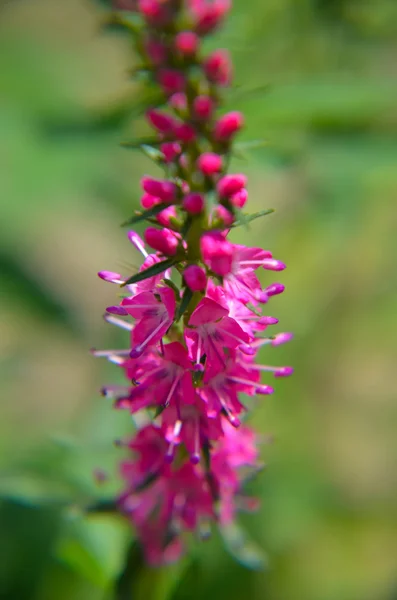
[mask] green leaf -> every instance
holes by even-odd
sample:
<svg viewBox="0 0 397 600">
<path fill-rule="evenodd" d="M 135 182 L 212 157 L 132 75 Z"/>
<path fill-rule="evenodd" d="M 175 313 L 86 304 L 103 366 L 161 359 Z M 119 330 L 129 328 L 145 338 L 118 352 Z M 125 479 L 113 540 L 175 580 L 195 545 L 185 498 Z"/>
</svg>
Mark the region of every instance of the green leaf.
<svg viewBox="0 0 397 600">
<path fill-rule="evenodd" d="M 122 222 L 122 226 L 132 225 L 142 221 L 147 220 L 155 216 L 167 207 L 168 205 L 164 203 L 160 203 L 145 211 L 139 212 L 132 217 L 128 220 L 123 223 Z"/>
<path fill-rule="evenodd" d="M 144 270 L 139 272 L 132 276 L 124 283 L 123 283 L 121 287 L 139 282 L 159 274 L 164 271 L 171 267 L 174 263 L 175 259 L 174 258 L 170 258 L 161 262 L 153 264 L 152 266 Z"/>
<path fill-rule="evenodd" d="M 118 576 L 122 569 L 126 547 L 131 534 L 128 525 L 118 517 L 101 514 L 80 517 L 70 517 L 61 536 L 56 552 L 57 558 L 67 565 L 73 570 L 95 585 L 105 589 L 114 578 Z"/>
<path fill-rule="evenodd" d="M 246 567 L 253 570 L 260 570 L 267 566 L 267 557 L 261 548 L 251 540 L 247 538 L 246 533 L 235 523 L 231 523 L 229 524 L 220 526 L 219 529 L 223 540 L 227 549 L 234 558 L 240 563 Z"/>
<path fill-rule="evenodd" d="M 180 303 L 178 309 L 176 319 L 179 320 L 185 312 L 193 296 L 193 292 L 189 289 L 191 288 L 186 287 L 183 293 L 183 295 Z"/>
<path fill-rule="evenodd" d="M 139 139 L 121 142 L 120 144 L 123 148 L 137 150 L 142 150 L 143 147 L 156 146 L 158 146 L 161 142 L 155 138 L 143 138 Z"/>
<path fill-rule="evenodd" d="M 144 154 L 150 159 L 157 164 L 160 163 L 164 162 L 164 157 L 163 153 L 159 150 L 151 146 L 146 144 L 142 144 L 141 149 Z"/>
<path fill-rule="evenodd" d="M 105 32 L 116 33 L 130 33 L 134 35 L 134 36 L 139 34 L 141 30 L 141 27 L 134 14 L 130 13 L 131 14 L 123 13 L 123 15 L 116 13 L 111 13 L 106 17 L 102 23 L 102 28 Z"/>
<path fill-rule="evenodd" d="M 252 221 L 263 216 L 269 215 L 269 214 L 273 213 L 275 209 L 267 209 L 251 214 L 249 214 L 239 213 L 237 220 L 233 223 L 231 227 L 236 227 L 241 225 L 245 225 L 246 226 Z"/>
<path fill-rule="evenodd" d="M 258 149 L 269 145 L 269 141 L 262 139 L 264 140 L 254 140 L 243 142 L 239 142 L 234 144 L 232 152 L 233 155 L 239 158 L 246 158 L 247 156 L 246 151 Z"/>
</svg>

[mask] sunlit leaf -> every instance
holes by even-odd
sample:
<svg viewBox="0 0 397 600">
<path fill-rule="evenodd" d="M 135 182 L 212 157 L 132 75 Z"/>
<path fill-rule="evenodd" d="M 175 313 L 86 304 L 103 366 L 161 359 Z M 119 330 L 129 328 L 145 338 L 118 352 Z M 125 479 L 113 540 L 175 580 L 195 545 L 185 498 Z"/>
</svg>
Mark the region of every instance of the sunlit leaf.
<svg viewBox="0 0 397 600">
<path fill-rule="evenodd" d="M 137 273 L 129 278 L 123 285 L 124 286 L 132 284 L 137 283 L 144 280 L 159 274 L 163 272 L 172 266 L 175 262 L 173 258 L 170 258 L 158 263 L 153 264 L 153 265 L 146 269 Z"/>
</svg>

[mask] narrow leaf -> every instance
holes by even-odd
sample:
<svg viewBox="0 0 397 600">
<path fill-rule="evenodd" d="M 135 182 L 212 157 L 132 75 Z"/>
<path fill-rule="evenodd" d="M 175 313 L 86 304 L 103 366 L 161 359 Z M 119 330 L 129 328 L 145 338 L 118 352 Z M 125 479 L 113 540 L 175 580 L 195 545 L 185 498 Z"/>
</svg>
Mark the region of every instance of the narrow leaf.
<svg viewBox="0 0 397 600">
<path fill-rule="evenodd" d="M 274 212 L 274 209 L 266 209 L 264 210 L 250 214 L 239 213 L 238 219 L 233 223 L 231 227 L 236 227 L 241 225 L 245 225 L 246 226 L 252 221 L 263 216 L 269 215 L 270 214 Z"/>
<path fill-rule="evenodd" d="M 175 258 L 170 258 L 160 262 L 156 263 L 144 270 L 137 273 L 129 278 L 127 281 L 123 283 L 121 287 L 139 282 L 159 274 L 164 271 L 171 267 L 174 263 Z"/>
<path fill-rule="evenodd" d="M 185 312 L 193 296 L 193 292 L 189 289 L 191 288 L 186 287 L 183 293 L 183 294 L 177 313 L 177 318 L 176 316 L 177 321 L 180 319 Z"/>
<path fill-rule="evenodd" d="M 158 214 L 168 206 L 164 203 L 160 203 L 143 212 L 138 212 L 132 217 L 128 220 L 123 223 L 122 222 L 122 226 L 132 225 L 145 220 L 148 220 Z"/>
<path fill-rule="evenodd" d="M 120 144 L 123 148 L 137 150 L 142 150 L 143 145 L 144 146 L 158 146 L 161 142 L 158 140 L 154 138 L 143 138 L 139 139 L 122 142 Z"/>
<path fill-rule="evenodd" d="M 164 157 L 163 153 L 159 150 L 151 146 L 146 144 L 142 144 L 141 147 L 142 152 L 150 159 L 157 164 L 160 163 L 164 162 Z"/>
<path fill-rule="evenodd" d="M 220 526 L 220 533 L 227 549 L 236 560 L 246 567 L 255 570 L 260 570 L 267 566 L 267 557 L 261 548 L 251 540 L 247 538 L 246 534 L 236 523 L 231 523 L 226 525 Z"/>
</svg>

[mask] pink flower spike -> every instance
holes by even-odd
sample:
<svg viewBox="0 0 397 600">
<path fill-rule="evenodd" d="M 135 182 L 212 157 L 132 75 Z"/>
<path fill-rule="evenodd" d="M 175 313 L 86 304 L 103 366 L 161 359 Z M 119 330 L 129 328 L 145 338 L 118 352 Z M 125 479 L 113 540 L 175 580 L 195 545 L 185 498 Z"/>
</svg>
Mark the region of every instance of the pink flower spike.
<svg viewBox="0 0 397 600">
<path fill-rule="evenodd" d="M 204 291 L 206 287 L 207 283 L 207 277 L 204 269 L 197 265 L 190 265 L 183 271 L 183 276 L 187 286 L 193 291 Z"/>
<path fill-rule="evenodd" d="M 200 155 L 197 161 L 197 165 L 200 171 L 205 175 L 209 177 L 220 172 L 222 169 L 222 157 L 217 154 L 211 152 L 207 152 Z"/>
<path fill-rule="evenodd" d="M 159 198 L 164 202 L 170 204 L 174 203 L 177 197 L 178 193 L 178 187 L 173 183 L 169 181 L 165 180 L 156 180 L 152 178 L 146 176 L 142 178 L 141 183 L 144 191 L 151 195 Z"/>
<path fill-rule="evenodd" d="M 167 256 L 173 256 L 176 254 L 178 246 L 178 240 L 172 231 L 165 229 L 160 230 L 153 227 L 148 227 L 145 232 L 145 240 L 147 244 L 156 250 Z"/>
<path fill-rule="evenodd" d="M 276 335 L 271 341 L 272 346 L 277 346 L 286 343 L 292 339 L 294 334 L 290 333 L 278 333 L 280 334 L 276 334 Z"/>
<path fill-rule="evenodd" d="M 203 95 L 199 95 L 194 99 L 193 104 L 193 111 L 196 118 L 203 120 L 208 120 L 212 116 L 215 107 L 214 102 L 211 97 Z"/>
<path fill-rule="evenodd" d="M 286 367 L 280 367 L 274 370 L 274 376 L 278 378 L 281 377 L 285 377 L 289 376 L 293 374 L 294 370 L 292 367 L 284 366 Z"/>
<path fill-rule="evenodd" d="M 230 84 L 232 76 L 232 66 L 228 52 L 224 50 L 217 50 L 204 60 L 203 67 L 207 79 L 212 83 L 222 86 L 226 86 Z"/>
<path fill-rule="evenodd" d="M 103 280 L 111 283 L 122 284 L 124 283 L 124 279 L 122 278 L 121 274 L 115 272 L 107 271 L 100 271 L 99 273 L 98 271 L 98 276 Z"/>
<path fill-rule="evenodd" d="M 286 267 L 286 265 L 280 261 L 272 258 L 270 258 L 263 261 L 262 266 L 265 270 L 280 271 L 284 270 Z"/>
<path fill-rule="evenodd" d="M 217 184 L 217 189 L 218 193 L 221 198 L 229 198 L 242 190 L 246 186 L 247 180 L 246 176 L 242 174 L 232 174 L 223 176 Z"/>
<path fill-rule="evenodd" d="M 177 34 L 175 38 L 175 46 L 178 51 L 183 55 L 189 57 L 195 55 L 199 47 L 200 40 L 197 34 L 191 31 L 182 31 Z"/>
<path fill-rule="evenodd" d="M 214 129 L 214 136 L 217 141 L 222 142 L 226 142 L 230 141 L 233 136 L 243 127 L 244 123 L 244 118 L 241 112 L 233 111 L 221 117 L 216 123 Z"/>
<path fill-rule="evenodd" d="M 205 201 L 203 195 L 199 193 L 195 192 L 191 192 L 185 196 L 182 202 L 182 206 L 189 214 L 194 215 L 200 214 L 203 210 L 205 205 Z"/>
<path fill-rule="evenodd" d="M 216 231 L 206 232 L 201 238 L 200 243 L 201 251 L 204 263 L 217 275 L 224 276 L 231 272 L 233 256 L 233 245 L 228 241 L 224 237 L 220 232 Z"/>
</svg>

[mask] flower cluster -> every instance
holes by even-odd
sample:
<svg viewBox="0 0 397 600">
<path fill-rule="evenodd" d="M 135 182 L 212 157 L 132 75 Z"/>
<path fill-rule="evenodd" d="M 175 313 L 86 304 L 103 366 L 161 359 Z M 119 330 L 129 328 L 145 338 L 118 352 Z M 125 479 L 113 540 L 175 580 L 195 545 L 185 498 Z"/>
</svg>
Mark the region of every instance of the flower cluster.
<svg viewBox="0 0 397 600">
<path fill-rule="evenodd" d="M 262 380 L 262 373 L 271 373 L 275 378 L 291 375 L 292 368 L 257 364 L 256 359 L 261 347 L 281 345 L 292 337 L 288 333 L 268 334 L 268 329 L 279 321 L 263 312 L 272 297 L 284 292 L 284 285 L 271 281 L 263 288 L 258 275 L 260 271 L 281 271 L 286 267 L 267 250 L 235 244 L 228 239 L 229 230 L 241 222 L 248 196 L 246 175 L 226 173 L 236 133 L 243 127 L 243 115 L 234 111 L 218 117 L 223 88 L 232 82 L 232 64 L 226 51 L 220 49 L 205 57 L 201 50 L 202 38 L 218 28 L 230 9 L 230 0 L 118 0 L 117 20 L 131 29 L 144 71 L 162 91 L 162 103 L 147 110 L 146 118 L 155 135 L 150 155 L 165 171 L 162 179 L 143 176 L 141 206 L 130 222 L 149 221 L 142 238 L 134 231 L 128 231 L 129 240 L 144 257 L 139 272 L 131 276 L 103 270 L 98 276 L 121 287 L 125 293 L 119 303 L 106 309 L 105 320 L 129 332 L 129 343 L 127 349 L 93 352 L 120 366 L 125 375 L 126 386 L 106 386 L 102 394 L 114 400 L 116 408 L 148 415 L 127 445 L 131 456 L 120 466 L 125 488 L 119 499 L 120 508 L 130 517 L 150 563 L 157 564 L 174 560 L 182 554 L 186 531 L 206 535 L 212 522 L 232 523 L 239 508 L 255 508 L 255 501 L 244 496 L 242 486 L 247 475 L 258 468 L 257 436 L 241 422 L 246 411 L 242 396 L 269 395 L 274 389 Z"/>
</svg>

